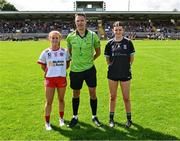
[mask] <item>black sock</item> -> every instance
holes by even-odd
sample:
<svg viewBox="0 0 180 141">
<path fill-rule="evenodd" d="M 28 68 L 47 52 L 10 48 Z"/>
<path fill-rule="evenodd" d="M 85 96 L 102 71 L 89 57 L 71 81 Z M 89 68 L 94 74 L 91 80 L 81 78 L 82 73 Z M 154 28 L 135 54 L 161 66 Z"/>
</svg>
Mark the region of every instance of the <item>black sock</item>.
<svg viewBox="0 0 180 141">
<path fill-rule="evenodd" d="M 92 116 L 93 114 L 95 117 L 97 110 L 97 99 L 93 100 L 94 99 L 90 99 L 90 103 L 92 112 Z"/>
<path fill-rule="evenodd" d="M 126 113 L 127 115 L 127 120 L 131 120 L 131 112 Z"/>
<path fill-rule="evenodd" d="M 110 112 L 109 115 L 110 120 L 114 120 L 114 112 Z"/>
<path fill-rule="evenodd" d="M 77 115 L 78 113 L 79 101 L 79 97 L 77 98 L 72 98 L 72 102 L 73 110 L 73 115 Z"/>
</svg>

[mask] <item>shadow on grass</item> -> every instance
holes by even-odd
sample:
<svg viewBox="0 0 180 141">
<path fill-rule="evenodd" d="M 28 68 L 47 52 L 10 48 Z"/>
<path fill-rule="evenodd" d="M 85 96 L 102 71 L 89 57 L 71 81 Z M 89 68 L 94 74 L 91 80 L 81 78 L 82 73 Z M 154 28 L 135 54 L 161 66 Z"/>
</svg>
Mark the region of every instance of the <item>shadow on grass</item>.
<svg viewBox="0 0 180 141">
<path fill-rule="evenodd" d="M 127 129 L 123 124 L 116 122 L 116 128 L 110 128 L 110 127 L 106 125 L 102 125 L 102 127 L 96 127 L 90 124 L 89 124 L 82 122 L 79 121 L 77 125 L 73 128 L 69 128 L 65 127 L 61 128 L 57 126 L 53 125 L 52 126 L 53 130 L 58 132 L 64 136 L 65 136 L 71 140 L 136 140 L 134 139 L 141 140 L 147 139 L 158 140 L 178 140 L 178 138 L 174 136 L 162 133 L 162 132 L 155 131 L 149 128 L 144 128 L 141 126 L 137 124 L 133 124 L 131 128 Z"/>
<path fill-rule="evenodd" d="M 141 140 L 145 139 L 156 140 L 178 140 L 180 139 L 175 136 L 167 134 L 157 131 L 153 130 L 149 128 L 145 128 L 135 123 L 133 123 L 132 127 L 127 129 L 123 124 L 119 123 L 116 122 L 116 125 L 125 129 L 130 136 L 134 137 L 134 139 Z"/>
</svg>

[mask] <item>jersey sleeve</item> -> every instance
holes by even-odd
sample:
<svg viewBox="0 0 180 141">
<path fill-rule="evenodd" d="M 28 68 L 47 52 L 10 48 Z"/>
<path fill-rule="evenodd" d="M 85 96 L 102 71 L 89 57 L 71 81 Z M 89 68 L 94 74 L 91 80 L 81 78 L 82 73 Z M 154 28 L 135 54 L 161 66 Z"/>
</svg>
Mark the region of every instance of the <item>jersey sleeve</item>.
<svg viewBox="0 0 180 141">
<path fill-rule="evenodd" d="M 43 51 L 40 56 L 37 63 L 40 64 L 46 65 L 46 62 L 45 51 Z"/>
<path fill-rule="evenodd" d="M 134 55 L 135 51 L 134 46 L 132 42 L 133 41 L 129 41 L 129 53 L 130 55 Z"/>
<path fill-rule="evenodd" d="M 108 58 L 111 56 L 111 52 L 110 47 L 108 42 L 105 47 L 104 54 L 105 57 Z"/>
<path fill-rule="evenodd" d="M 93 35 L 94 44 L 94 48 L 100 48 L 100 40 L 96 33 L 92 33 Z"/>
<path fill-rule="evenodd" d="M 68 50 L 66 48 L 66 61 L 68 61 L 72 58 L 70 58 L 70 54 Z"/>
</svg>

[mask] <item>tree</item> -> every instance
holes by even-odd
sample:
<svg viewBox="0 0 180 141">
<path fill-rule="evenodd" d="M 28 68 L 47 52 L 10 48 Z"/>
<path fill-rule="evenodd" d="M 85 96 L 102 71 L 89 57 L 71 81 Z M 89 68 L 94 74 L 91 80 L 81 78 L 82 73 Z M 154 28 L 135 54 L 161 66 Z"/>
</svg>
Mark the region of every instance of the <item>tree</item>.
<svg viewBox="0 0 180 141">
<path fill-rule="evenodd" d="M 0 10 L 3 11 L 18 11 L 15 7 L 15 6 L 9 3 L 5 0 L 0 0 Z"/>
<path fill-rule="evenodd" d="M 0 0 L 0 11 L 2 9 L 5 3 L 8 3 L 4 0 Z"/>
<path fill-rule="evenodd" d="M 5 5 L 3 6 L 2 11 L 18 11 L 15 7 L 15 6 L 9 3 L 5 3 L 7 4 L 3 4 Z"/>
</svg>

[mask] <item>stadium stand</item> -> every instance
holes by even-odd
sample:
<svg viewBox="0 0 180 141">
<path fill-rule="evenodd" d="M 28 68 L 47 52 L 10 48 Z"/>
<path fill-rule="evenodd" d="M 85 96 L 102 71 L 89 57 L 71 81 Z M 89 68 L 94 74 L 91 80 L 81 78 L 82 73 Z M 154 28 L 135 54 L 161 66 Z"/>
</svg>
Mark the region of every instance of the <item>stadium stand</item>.
<svg viewBox="0 0 180 141">
<path fill-rule="evenodd" d="M 13 12 L 6 12 L 0 11 L 0 40 L 27 40 L 32 39 L 37 40 L 43 38 L 47 38 L 48 33 L 53 30 L 57 30 L 61 32 L 64 38 L 72 31 L 75 29 L 74 22 L 74 14 L 80 11 L 80 12 L 84 11 L 87 16 L 87 27 L 95 32 L 99 35 L 101 39 L 108 39 L 113 37 L 112 26 L 113 22 L 119 20 L 124 22 L 126 34 L 127 37 L 133 39 L 142 39 L 146 38 L 151 39 L 160 39 L 160 40 L 168 38 L 173 39 L 180 39 L 180 12 L 176 11 L 168 12 L 160 12 L 162 11 L 156 12 L 148 12 L 142 11 L 144 12 L 120 11 L 105 11 L 105 3 L 102 1 L 84 2 L 80 1 L 80 2 L 76 1 L 75 5 L 75 11 L 53 11 L 49 12 L 45 11 L 38 12 L 32 11 L 27 11 L 21 12 L 23 11 Z M 77 6 L 83 6 L 81 7 L 76 7 Z"/>
</svg>

